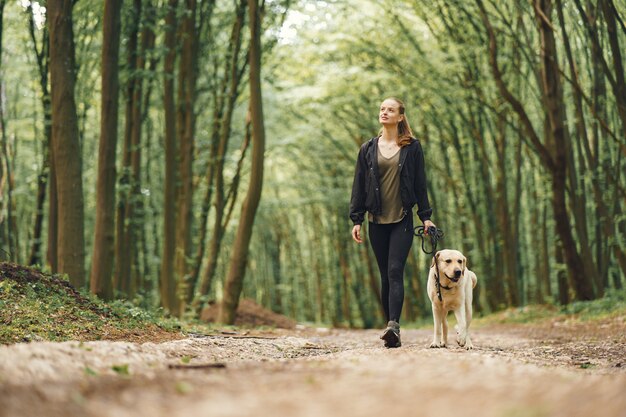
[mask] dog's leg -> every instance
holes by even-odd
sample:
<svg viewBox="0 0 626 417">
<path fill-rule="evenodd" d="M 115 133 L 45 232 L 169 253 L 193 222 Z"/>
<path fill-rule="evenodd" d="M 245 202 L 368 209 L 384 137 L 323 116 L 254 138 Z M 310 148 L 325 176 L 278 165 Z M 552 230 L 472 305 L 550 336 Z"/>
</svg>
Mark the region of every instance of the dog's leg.
<svg viewBox="0 0 626 417">
<path fill-rule="evenodd" d="M 460 307 L 454 310 L 457 322 L 458 329 L 457 338 L 457 343 L 462 347 L 466 346 L 467 338 L 467 327 L 465 310 L 465 306 L 461 305 Z"/>
<path fill-rule="evenodd" d="M 436 348 L 440 347 L 441 342 L 441 328 L 442 330 L 441 315 L 439 309 L 433 302 L 432 307 L 434 325 L 433 338 L 431 345 L 430 343 L 430 348 Z"/>
<path fill-rule="evenodd" d="M 469 333 L 469 329 L 472 319 L 472 291 L 471 286 L 466 295 L 465 304 L 466 326 L 466 341 L 465 348 L 468 350 L 473 349 L 473 345 L 471 341 Z"/>
<path fill-rule="evenodd" d="M 442 340 L 441 347 L 446 347 L 448 343 L 448 328 L 447 317 L 448 313 L 449 312 L 445 311 L 442 314 L 442 325 L 443 335 Z"/>
</svg>

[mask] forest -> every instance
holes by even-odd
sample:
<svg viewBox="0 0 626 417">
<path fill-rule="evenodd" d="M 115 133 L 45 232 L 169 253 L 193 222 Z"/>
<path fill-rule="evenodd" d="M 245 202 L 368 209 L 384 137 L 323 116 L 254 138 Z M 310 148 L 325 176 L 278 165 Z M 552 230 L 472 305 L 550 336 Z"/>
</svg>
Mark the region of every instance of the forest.
<svg viewBox="0 0 626 417">
<path fill-rule="evenodd" d="M 197 317 L 204 306 L 220 302 L 220 321 L 231 324 L 241 296 L 301 322 L 371 328 L 383 323 L 379 276 L 371 247 L 353 243 L 348 208 L 356 158 L 361 144 L 378 134 L 378 105 L 389 96 L 402 98 L 415 135 L 424 149 L 433 222 L 446 233 L 439 247 L 461 249 L 478 278 L 474 309 L 480 314 L 532 304 L 567 304 L 573 301 L 597 299 L 626 285 L 626 0 L 394 0 L 0 0 L 0 259 L 65 275 L 72 285 L 106 300 L 127 299 L 146 309 L 160 308 L 176 317 Z M 415 237 L 406 267 L 404 320 L 413 321 L 431 315 L 425 284 L 431 260 Z"/>
</svg>

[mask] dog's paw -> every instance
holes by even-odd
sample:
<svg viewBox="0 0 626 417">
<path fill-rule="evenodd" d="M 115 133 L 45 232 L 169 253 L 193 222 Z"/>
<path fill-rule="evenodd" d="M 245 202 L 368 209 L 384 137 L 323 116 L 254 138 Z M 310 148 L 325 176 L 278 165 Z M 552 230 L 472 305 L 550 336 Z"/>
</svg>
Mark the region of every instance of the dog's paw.
<svg viewBox="0 0 626 417">
<path fill-rule="evenodd" d="M 469 343 L 466 343 L 465 348 L 467 350 L 472 350 L 473 348 L 473 344 L 471 342 L 467 342 Z"/>
<path fill-rule="evenodd" d="M 442 342 L 432 342 L 429 347 L 432 348 L 445 348 L 446 346 L 446 344 Z"/>
<path fill-rule="evenodd" d="M 467 341 L 465 336 L 462 336 L 460 334 L 457 338 L 457 342 L 459 346 L 463 347 L 466 346 Z"/>
</svg>

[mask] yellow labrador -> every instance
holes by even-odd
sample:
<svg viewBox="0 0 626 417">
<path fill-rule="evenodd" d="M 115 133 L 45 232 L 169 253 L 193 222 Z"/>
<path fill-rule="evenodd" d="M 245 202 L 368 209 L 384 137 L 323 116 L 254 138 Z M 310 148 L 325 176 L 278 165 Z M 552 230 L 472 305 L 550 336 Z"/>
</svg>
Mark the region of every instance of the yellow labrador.
<svg viewBox="0 0 626 417">
<path fill-rule="evenodd" d="M 430 348 L 446 347 L 448 330 L 447 323 L 447 314 L 453 310 L 457 321 L 457 341 L 460 346 L 469 349 L 473 348 L 468 332 L 472 317 L 472 302 L 473 296 L 472 291 L 478 281 L 476 275 L 466 267 L 466 257 L 459 251 L 445 249 L 437 252 L 432 261 L 428 279 L 427 289 L 432 305 L 434 324 L 433 342 L 430 344 Z"/>
</svg>

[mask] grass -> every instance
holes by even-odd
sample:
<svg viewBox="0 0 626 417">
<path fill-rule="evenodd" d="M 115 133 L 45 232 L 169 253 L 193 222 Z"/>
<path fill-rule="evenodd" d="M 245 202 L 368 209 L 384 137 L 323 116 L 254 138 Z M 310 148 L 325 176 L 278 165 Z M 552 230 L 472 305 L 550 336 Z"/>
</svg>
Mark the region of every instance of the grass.
<svg viewBox="0 0 626 417">
<path fill-rule="evenodd" d="M 181 325 L 177 322 L 139 308 L 128 302 L 118 301 L 108 304 L 89 294 L 78 292 L 66 281 L 57 276 L 45 274 L 35 269 L 8 263 L 0 263 L 0 344 L 48 340 L 53 341 L 77 340 L 82 341 L 107 339 L 105 340 L 155 341 L 179 338 Z"/>
<path fill-rule="evenodd" d="M 517 307 L 511 307 L 497 312 L 481 315 L 474 312 L 472 326 L 513 323 L 518 324 L 533 324 L 557 319 L 566 319 L 570 322 L 596 321 L 610 318 L 626 316 L 626 289 L 607 291 L 603 298 L 590 301 L 576 301 L 564 306 L 549 304 L 536 304 Z M 419 329 L 432 328 L 432 316 L 428 315 L 410 323 L 405 323 L 402 327 Z M 452 326 L 457 322 L 451 311 L 448 316 L 448 324 Z"/>
<path fill-rule="evenodd" d="M 620 290 L 608 290 L 603 298 L 590 301 L 576 301 L 566 305 L 562 306 L 550 304 L 536 305 L 529 305 L 521 307 L 510 308 L 481 317 L 476 318 L 476 324 L 481 325 L 485 325 L 499 323 L 535 323 L 553 319 L 566 318 L 571 321 L 591 321 L 620 316 L 626 316 L 626 289 Z"/>
</svg>

